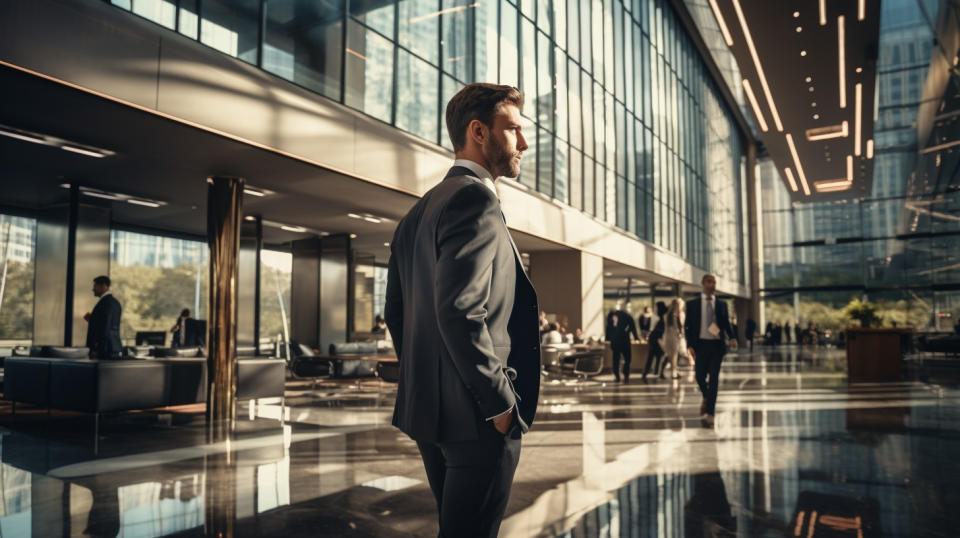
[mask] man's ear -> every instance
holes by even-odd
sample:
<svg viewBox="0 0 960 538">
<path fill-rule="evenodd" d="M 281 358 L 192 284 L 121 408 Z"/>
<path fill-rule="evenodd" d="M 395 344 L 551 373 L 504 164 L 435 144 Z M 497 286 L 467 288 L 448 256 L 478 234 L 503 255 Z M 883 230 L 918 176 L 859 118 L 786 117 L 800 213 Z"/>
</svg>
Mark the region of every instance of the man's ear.
<svg viewBox="0 0 960 538">
<path fill-rule="evenodd" d="M 467 133 L 468 137 L 475 141 L 478 145 L 482 145 L 485 140 L 489 135 L 487 127 L 479 119 L 474 119 L 468 124 Z"/>
</svg>

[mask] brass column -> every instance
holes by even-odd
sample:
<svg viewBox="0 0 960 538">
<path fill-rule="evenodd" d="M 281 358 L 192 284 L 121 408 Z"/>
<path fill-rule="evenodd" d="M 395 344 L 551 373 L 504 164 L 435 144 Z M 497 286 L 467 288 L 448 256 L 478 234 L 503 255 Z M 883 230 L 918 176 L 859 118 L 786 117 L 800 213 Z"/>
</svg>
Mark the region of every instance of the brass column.
<svg viewBox="0 0 960 538">
<path fill-rule="evenodd" d="M 244 180 L 239 178 L 215 177 L 208 179 L 207 230 L 210 255 L 209 270 L 209 296 L 207 330 L 208 355 L 207 360 L 207 412 L 208 436 L 212 442 L 227 440 L 233 432 L 236 420 L 236 398 L 237 376 L 236 353 L 238 292 L 237 288 Z"/>
<path fill-rule="evenodd" d="M 750 293 L 747 311 L 749 317 L 760 323 L 761 283 L 762 274 L 760 237 L 759 233 L 760 217 L 760 199 L 758 195 L 758 177 L 756 173 L 757 159 L 757 143 L 750 143 L 748 147 L 746 169 L 746 177 L 747 197 L 746 201 L 748 240 L 747 250 L 749 262 L 748 267 L 749 273 L 748 277 Z M 742 319 L 740 327 L 745 329 L 746 319 Z"/>
</svg>

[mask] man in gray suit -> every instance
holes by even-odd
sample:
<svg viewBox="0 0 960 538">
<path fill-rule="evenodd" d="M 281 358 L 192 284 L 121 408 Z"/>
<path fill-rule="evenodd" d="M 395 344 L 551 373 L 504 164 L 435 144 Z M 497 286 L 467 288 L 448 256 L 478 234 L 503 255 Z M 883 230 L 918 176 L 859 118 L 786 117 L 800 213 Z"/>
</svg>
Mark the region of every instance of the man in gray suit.
<svg viewBox="0 0 960 538">
<path fill-rule="evenodd" d="M 439 511 L 440 537 L 496 536 L 504 513 L 520 452 L 521 437 L 533 422 L 539 394 L 540 366 L 537 298 L 507 228 L 494 183 L 499 176 L 517 177 L 522 153 L 528 147 L 520 125 L 521 93 L 513 87 L 476 83 L 465 87 L 447 104 L 446 121 L 457 159 L 442 182 L 425 194 L 398 225 L 391 246 L 385 316 L 399 360 L 400 374 L 393 424 L 416 440 Z"/>
</svg>

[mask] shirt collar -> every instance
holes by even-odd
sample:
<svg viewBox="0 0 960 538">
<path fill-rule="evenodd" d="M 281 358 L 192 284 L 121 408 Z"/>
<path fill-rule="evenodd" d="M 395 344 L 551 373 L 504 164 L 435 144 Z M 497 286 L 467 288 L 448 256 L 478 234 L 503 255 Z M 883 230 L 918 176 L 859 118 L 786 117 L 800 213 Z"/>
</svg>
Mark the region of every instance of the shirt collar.
<svg viewBox="0 0 960 538">
<path fill-rule="evenodd" d="M 715 296 L 709 296 L 704 293 L 701 293 L 701 296 L 703 300 L 708 301 Z"/>
<path fill-rule="evenodd" d="M 111 292 L 109 290 L 105 292 L 97 299 L 102 299 L 106 296 L 111 294 Z"/>
<path fill-rule="evenodd" d="M 467 159 L 456 159 L 453 164 L 457 166 L 463 167 L 468 169 L 472 172 L 482 181 L 484 185 L 492 191 L 495 195 L 499 196 L 491 173 L 474 161 Z"/>
</svg>

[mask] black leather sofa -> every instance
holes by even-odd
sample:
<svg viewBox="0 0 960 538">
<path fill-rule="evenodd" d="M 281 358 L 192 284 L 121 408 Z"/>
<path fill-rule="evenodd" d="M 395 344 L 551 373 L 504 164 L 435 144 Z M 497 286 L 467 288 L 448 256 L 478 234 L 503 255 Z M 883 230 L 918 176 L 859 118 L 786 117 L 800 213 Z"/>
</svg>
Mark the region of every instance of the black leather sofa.
<svg viewBox="0 0 960 538">
<path fill-rule="evenodd" d="M 148 409 L 205 402 L 207 397 L 206 382 L 207 360 L 202 357 L 180 358 L 159 358 L 140 360 L 102 360 L 38 357 L 6 357 L 4 371 L 4 399 L 12 401 L 14 413 L 18 402 L 58 409 L 85 412 L 95 414 L 95 438 L 99 429 L 100 413 Z M 244 358 L 237 361 L 238 376 L 237 399 L 242 400 L 277 397 L 283 398 L 285 384 L 286 366 L 284 360 L 268 358 Z"/>
</svg>

